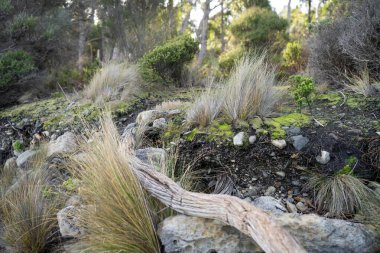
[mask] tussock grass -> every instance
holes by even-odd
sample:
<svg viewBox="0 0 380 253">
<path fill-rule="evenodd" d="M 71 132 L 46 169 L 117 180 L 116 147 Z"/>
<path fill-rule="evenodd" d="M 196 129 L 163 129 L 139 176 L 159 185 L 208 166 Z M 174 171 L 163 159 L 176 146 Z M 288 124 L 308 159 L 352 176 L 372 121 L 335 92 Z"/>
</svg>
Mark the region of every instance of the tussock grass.
<svg viewBox="0 0 380 253">
<path fill-rule="evenodd" d="M 309 183 L 309 187 L 315 192 L 315 201 L 318 211 L 328 212 L 330 216 L 339 217 L 343 217 L 361 212 L 368 214 L 373 214 L 379 205 L 379 196 L 374 191 L 369 188 L 359 179 L 352 175 L 346 174 L 337 174 L 330 176 L 324 176 L 316 175 L 312 177 Z"/>
<path fill-rule="evenodd" d="M 232 120 L 245 120 L 248 118 L 258 114 L 264 116 L 270 113 L 274 105 L 278 102 L 279 96 L 278 92 L 274 89 L 275 83 L 275 73 L 265 60 L 265 54 L 253 56 L 244 56 L 237 64 L 232 74 L 227 81 L 226 85 L 223 89 L 221 98 L 223 99 L 223 112 Z"/>
<path fill-rule="evenodd" d="M 78 193 L 83 199 L 87 207 L 81 213 L 79 218 L 88 233 L 86 244 L 90 251 L 99 252 L 134 252 L 138 253 L 143 252 L 149 253 L 156 252 L 160 252 L 160 248 L 148 203 L 147 196 L 131 168 L 129 167 L 127 145 L 125 142 L 121 142 L 116 128 L 111 119 L 111 116 L 108 115 L 101 120 L 101 130 L 100 134 L 94 136 L 91 143 L 82 145 L 82 149 L 86 154 L 86 159 L 76 160 L 73 161 L 73 173 L 82 180 Z"/>
<path fill-rule="evenodd" d="M 125 63 L 110 63 L 103 67 L 94 75 L 89 84 L 85 89 L 83 93 L 85 97 L 90 99 L 98 103 L 101 103 L 110 100 L 112 96 L 113 96 L 121 90 L 122 90 L 120 99 L 126 99 L 130 95 L 137 92 L 141 79 L 136 66 Z"/>
<path fill-rule="evenodd" d="M 355 93 L 358 94 L 368 97 L 372 95 L 377 91 L 375 90 L 380 90 L 380 87 L 378 82 L 376 82 L 370 78 L 369 70 L 366 68 L 362 71 L 361 71 L 360 75 L 355 75 L 351 77 L 346 76 L 346 79 L 350 82 L 347 84 L 345 84 L 345 87 Z"/>
<path fill-rule="evenodd" d="M 28 252 L 32 253 L 43 252 L 56 236 L 55 232 L 58 232 L 56 215 L 62 202 L 57 198 L 52 198 L 46 199 L 43 194 L 44 190 L 47 185 L 47 171 L 40 169 L 26 174 L 18 181 L 17 185 L 12 186 L 2 197 L 0 208 L 1 208 L 1 219 L 4 225 L 4 237 L 5 241 L 14 247 L 17 252 Z"/>
<path fill-rule="evenodd" d="M 211 123 L 219 114 L 221 112 L 222 100 L 220 96 L 220 91 L 216 88 L 212 88 L 212 85 L 208 85 L 210 86 L 200 95 L 198 95 L 193 104 L 187 111 L 186 117 L 186 121 L 191 125 L 198 125 L 202 127 L 205 127 Z"/>
<path fill-rule="evenodd" d="M 165 101 L 160 104 L 155 106 L 155 109 L 158 110 L 169 110 L 180 109 L 183 105 L 184 103 L 182 101 L 178 100 L 174 100 L 170 101 Z"/>
</svg>

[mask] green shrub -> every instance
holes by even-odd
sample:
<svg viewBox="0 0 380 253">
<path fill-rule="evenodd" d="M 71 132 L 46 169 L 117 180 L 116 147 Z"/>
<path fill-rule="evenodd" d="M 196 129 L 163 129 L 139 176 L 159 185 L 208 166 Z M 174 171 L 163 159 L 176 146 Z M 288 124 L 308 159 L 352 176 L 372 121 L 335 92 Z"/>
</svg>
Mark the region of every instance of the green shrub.
<svg viewBox="0 0 380 253">
<path fill-rule="evenodd" d="M 31 15 L 24 12 L 20 12 L 22 13 L 17 14 L 10 23 L 8 27 L 8 30 L 10 34 L 13 38 L 16 38 L 35 32 L 37 25 L 37 17 Z"/>
<path fill-rule="evenodd" d="M 295 66 L 299 66 L 301 65 L 302 55 L 302 48 L 300 43 L 298 42 L 291 42 L 287 43 L 286 47 L 283 52 L 283 55 L 284 65 L 290 67 Z"/>
<path fill-rule="evenodd" d="M 5 87 L 9 85 L 13 82 L 16 81 L 25 75 L 29 73 L 35 69 L 35 68 L 32 56 L 26 52 L 21 50 L 16 51 L 9 51 L 5 53 L 0 54 L 0 88 Z"/>
<path fill-rule="evenodd" d="M 15 151 L 20 152 L 24 150 L 24 143 L 23 145 L 22 141 L 18 140 L 16 140 L 13 144 L 12 146 Z"/>
<path fill-rule="evenodd" d="M 145 80 L 149 82 L 160 82 L 179 83 L 181 72 L 185 64 L 191 61 L 198 50 L 198 43 L 188 35 L 181 36 L 167 42 L 162 45 L 158 46 L 143 56 L 139 63 L 140 73 Z"/>
<path fill-rule="evenodd" d="M 315 89 L 315 85 L 312 79 L 311 78 L 299 75 L 294 75 L 289 78 L 289 80 L 292 86 L 293 94 L 295 100 L 299 106 L 301 108 L 304 102 L 306 102 L 309 107 L 310 110 L 311 108 L 311 96 L 313 93 Z"/>
<path fill-rule="evenodd" d="M 243 13 L 239 17 L 233 21 L 230 28 L 233 35 L 242 41 L 246 47 L 257 47 L 264 46 L 271 42 L 275 41 L 277 32 L 284 32 L 287 26 L 287 21 L 284 19 L 279 17 L 276 13 L 271 10 L 257 7 L 253 7 L 248 9 Z"/>
<path fill-rule="evenodd" d="M 11 2 L 11 0 L 0 0 L 0 13 L 5 14 L 9 14 L 13 8 L 13 6 Z"/>
<path fill-rule="evenodd" d="M 220 55 L 219 60 L 219 66 L 220 70 L 222 73 L 222 77 L 228 77 L 235 64 L 243 55 L 243 49 L 240 47 L 235 47 L 235 48 Z"/>
</svg>

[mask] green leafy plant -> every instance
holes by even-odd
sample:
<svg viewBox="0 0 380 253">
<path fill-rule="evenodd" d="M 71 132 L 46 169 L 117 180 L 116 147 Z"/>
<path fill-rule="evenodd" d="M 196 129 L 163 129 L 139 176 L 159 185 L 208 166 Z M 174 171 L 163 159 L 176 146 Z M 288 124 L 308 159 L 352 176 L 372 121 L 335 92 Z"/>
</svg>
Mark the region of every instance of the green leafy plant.
<svg viewBox="0 0 380 253">
<path fill-rule="evenodd" d="M 302 47 L 300 43 L 298 42 L 291 42 L 287 43 L 286 47 L 283 52 L 282 57 L 283 55 L 284 65 L 290 67 L 296 66 L 300 66 L 301 65 L 302 55 Z"/>
<path fill-rule="evenodd" d="M 27 74 L 35 70 L 34 62 L 32 56 L 27 52 L 20 50 L 15 51 L 10 51 L 0 54 L 0 88 L 6 87 L 12 83 L 18 80 Z"/>
<path fill-rule="evenodd" d="M 22 152 L 24 149 L 24 145 L 22 141 L 18 140 L 16 140 L 13 144 L 12 146 L 15 151 L 18 152 Z"/>
<path fill-rule="evenodd" d="M 188 35 L 184 35 L 173 39 L 155 48 L 143 56 L 139 63 L 139 69 L 142 76 L 146 81 L 150 82 L 173 83 L 178 84 L 180 80 L 182 70 L 185 64 L 190 62 L 194 57 L 198 50 L 198 42 L 193 39 Z"/>
<path fill-rule="evenodd" d="M 73 180 L 73 178 L 71 178 L 67 179 L 67 180 L 63 182 L 63 185 L 66 190 L 71 192 L 76 190 L 76 186 Z"/>
<path fill-rule="evenodd" d="M 311 78 L 299 75 L 294 75 L 289 78 L 289 82 L 290 82 L 292 86 L 293 94 L 295 100 L 300 108 L 301 109 L 305 101 L 308 106 L 311 112 L 311 95 L 314 93 L 315 89 L 315 85 L 312 79 Z"/>
</svg>

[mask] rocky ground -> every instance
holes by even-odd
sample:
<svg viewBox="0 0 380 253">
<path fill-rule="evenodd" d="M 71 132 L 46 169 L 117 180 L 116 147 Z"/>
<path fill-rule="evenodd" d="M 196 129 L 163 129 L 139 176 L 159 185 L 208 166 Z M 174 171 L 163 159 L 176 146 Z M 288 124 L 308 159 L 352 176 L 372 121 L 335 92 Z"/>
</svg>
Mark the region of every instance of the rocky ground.
<svg viewBox="0 0 380 253">
<path fill-rule="evenodd" d="M 333 173 L 347 167 L 366 180 L 379 181 L 380 166 L 371 159 L 374 145 L 380 139 L 380 101 L 378 97 L 368 99 L 348 94 L 332 93 L 319 95 L 314 99 L 312 113 L 305 108 L 300 113 L 288 97 L 270 118 L 255 118 L 249 121 L 231 123 L 224 119 L 218 119 L 206 128 L 195 128 L 184 124 L 184 104 L 178 108 L 161 111 L 153 110 L 155 105 L 167 100 L 189 101 L 189 93 L 180 89 L 165 93 L 144 94 L 129 102 L 111 103 L 114 119 L 121 133 L 143 125 L 145 134 L 137 155 L 148 162 L 153 157 L 165 158 L 167 148 L 175 146 L 178 154 L 177 167 L 191 166 L 198 179 L 197 190 L 201 191 L 235 195 L 269 212 L 294 234 L 310 252 L 376 252 L 379 248 L 378 224 L 369 218 L 364 220 L 365 225 L 348 221 L 324 218 L 310 213 L 316 213 L 312 193 L 306 186 L 311 176 L 316 173 Z M 58 167 L 64 160 L 50 155 L 70 152 L 74 149 L 73 137 L 82 133 L 83 119 L 96 124 L 100 112 L 96 105 L 82 99 L 57 97 L 0 111 L 0 164 L 12 157 L 20 169 L 33 155 L 33 146 L 42 141 L 50 142 L 50 154 L 49 166 Z M 159 225 L 159 235 L 167 252 L 237 252 L 230 249 L 237 249 L 241 252 L 262 252 L 255 243 L 233 229 L 212 221 L 180 215 L 168 218 Z M 58 215 L 62 238 L 76 238 L 82 233 L 75 223 L 75 212 L 80 204 L 74 195 Z M 60 251 L 77 252 L 70 249 L 73 241 L 69 241 Z M 52 175 L 53 184 L 55 178 L 67 179 L 67 174 Z M 23 144 L 19 148 L 13 144 L 18 140 Z M 189 231 L 187 224 L 194 226 L 194 231 Z M 213 233 L 206 233 L 211 226 Z"/>
</svg>

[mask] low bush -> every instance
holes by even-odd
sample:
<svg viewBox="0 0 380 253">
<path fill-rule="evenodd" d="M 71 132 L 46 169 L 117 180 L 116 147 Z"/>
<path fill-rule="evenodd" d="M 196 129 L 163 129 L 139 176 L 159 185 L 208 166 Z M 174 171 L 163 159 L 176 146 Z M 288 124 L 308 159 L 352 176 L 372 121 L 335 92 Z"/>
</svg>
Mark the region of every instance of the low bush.
<svg viewBox="0 0 380 253">
<path fill-rule="evenodd" d="M 231 71 L 232 71 L 237 61 L 239 61 L 242 56 L 244 55 L 244 51 L 243 48 L 239 47 L 235 47 L 235 48 L 220 55 L 218 62 L 220 70 L 222 74 L 222 77 L 225 78 L 229 76 Z"/>
<path fill-rule="evenodd" d="M 35 70 L 34 62 L 32 56 L 27 52 L 20 50 L 15 51 L 10 51 L 0 54 L 0 88 L 4 88 L 8 86 L 13 82 L 15 82 L 26 75 Z"/>
<path fill-rule="evenodd" d="M 380 1 L 376 0 L 364 0 L 360 1 L 352 2 L 348 11 L 349 15 L 343 17 L 323 27 L 310 41 L 310 56 L 308 65 L 311 73 L 315 81 L 320 82 L 325 82 L 340 85 L 347 81 L 347 76 L 359 76 L 366 67 L 369 73 L 369 77 L 373 79 L 380 80 L 380 44 L 373 41 L 377 41 L 380 35 L 379 23 L 380 15 Z"/>
<path fill-rule="evenodd" d="M 279 94 L 274 88 L 275 84 L 275 71 L 267 64 L 265 54 L 250 57 L 245 56 L 236 65 L 233 72 L 227 81 L 226 85 L 222 88 L 221 97 L 223 101 L 223 111 L 230 120 L 245 120 L 256 115 L 260 115 L 264 116 L 269 114 L 274 105 L 278 102 Z"/>
<path fill-rule="evenodd" d="M 294 75 L 289 78 L 289 81 L 292 87 L 292 91 L 294 98 L 300 109 L 301 109 L 305 101 L 311 111 L 311 97 L 315 90 L 315 85 L 312 79 L 311 78 L 299 75 Z"/>
<path fill-rule="evenodd" d="M 139 63 L 140 72 L 145 81 L 149 82 L 170 83 L 179 84 L 182 70 L 185 64 L 190 62 L 194 57 L 198 50 L 198 43 L 188 35 L 184 35 L 171 40 L 155 48 L 143 56 Z"/>
<path fill-rule="evenodd" d="M 153 222 L 147 195 L 133 171 L 130 167 L 129 162 L 130 157 L 126 154 L 128 148 L 126 143 L 121 141 L 118 131 L 113 123 L 110 114 L 101 120 L 101 129 L 100 133 L 94 136 L 90 145 L 87 142 L 83 142 L 82 149 L 86 154 L 86 158 L 73 161 L 72 167 L 74 176 L 78 177 L 81 181 L 81 187 L 77 190 L 87 208 L 80 212 L 79 219 L 84 226 L 88 234 L 85 244 L 88 251 L 95 252 L 128 252 L 145 253 L 160 252 L 160 247 Z"/>
<path fill-rule="evenodd" d="M 302 47 L 300 43 L 298 42 L 291 42 L 287 43 L 286 47 L 283 52 L 282 56 L 284 64 L 284 66 L 288 67 L 289 68 L 295 68 L 298 70 L 299 70 L 302 64 Z"/>
</svg>

